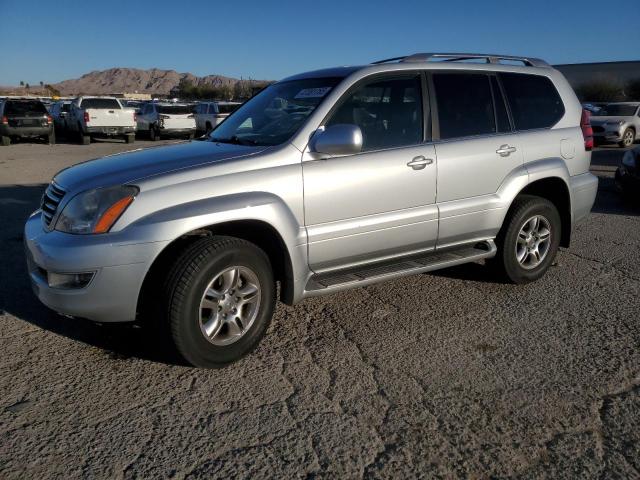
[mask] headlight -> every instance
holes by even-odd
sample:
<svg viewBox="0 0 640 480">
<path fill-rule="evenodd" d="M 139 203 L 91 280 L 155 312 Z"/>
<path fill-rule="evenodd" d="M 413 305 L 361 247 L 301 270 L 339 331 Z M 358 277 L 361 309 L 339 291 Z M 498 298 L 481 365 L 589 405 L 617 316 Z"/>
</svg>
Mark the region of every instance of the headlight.
<svg viewBox="0 0 640 480">
<path fill-rule="evenodd" d="M 106 233 L 131 203 L 138 192 L 138 188 L 133 186 L 115 186 L 117 187 L 100 188 L 81 192 L 71 199 L 59 216 L 55 226 L 56 230 L 69 233 L 78 234 Z"/>
<path fill-rule="evenodd" d="M 636 161 L 634 155 L 634 151 L 632 150 L 628 150 L 623 156 L 622 162 L 624 166 L 631 167 L 631 168 L 635 167 Z"/>
</svg>

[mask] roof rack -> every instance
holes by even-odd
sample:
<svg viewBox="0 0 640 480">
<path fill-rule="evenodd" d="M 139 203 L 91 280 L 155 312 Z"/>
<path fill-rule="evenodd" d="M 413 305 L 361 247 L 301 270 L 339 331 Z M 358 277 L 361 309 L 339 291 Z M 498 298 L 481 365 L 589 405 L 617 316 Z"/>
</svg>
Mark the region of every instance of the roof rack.
<svg viewBox="0 0 640 480">
<path fill-rule="evenodd" d="M 486 63 L 499 64 L 503 61 L 518 61 L 527 66 L 538 67 L 547 67 L 550 65 L 543 60 L 537 58 L 517 56 L 494 54 L 466 53 L 417 53 L 411 55 L 391 58 L 373 62 L 371 64 L 381 64 L 393 62 L 406 63 L 411 63 L 426 62 L 436 60 L 451 62 L 478 59 L 485 59 Z"/>
</svg>

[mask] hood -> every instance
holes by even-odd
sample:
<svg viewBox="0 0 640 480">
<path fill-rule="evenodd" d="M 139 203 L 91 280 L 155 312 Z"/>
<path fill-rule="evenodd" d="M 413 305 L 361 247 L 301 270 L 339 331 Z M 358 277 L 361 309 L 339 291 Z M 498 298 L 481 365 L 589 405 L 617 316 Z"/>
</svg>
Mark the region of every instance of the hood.
<svg viewBox="0 0 640 480">
<path fill-rule="evenodd" d="M 624 116 L 591 116 L 590 121 L 591 125 L 601 125 L 607 122 L 616 122 L 623 121 L 628 122 L 634 117 Z"/>
<path fill-rule="evenodd" d="M 260 153 L 269 147 L 259 147 L 217 143 L 208 141 L 193 141 L 173 145 L 135 150 L 116 154 L 78 164 L 63 170 L 55 175 L 54 181 L 67 191 L 76 191 L 94 188 L 131 183 L 146 178 L 192 167 L 230 160 L 237 158 Z"/>
</svg>

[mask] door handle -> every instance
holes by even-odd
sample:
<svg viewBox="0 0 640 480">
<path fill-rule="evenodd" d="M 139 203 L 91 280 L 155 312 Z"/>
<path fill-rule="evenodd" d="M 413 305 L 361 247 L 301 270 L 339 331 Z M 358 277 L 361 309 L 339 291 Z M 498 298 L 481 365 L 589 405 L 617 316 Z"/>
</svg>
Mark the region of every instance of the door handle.
<svg viewBox="0 0 640 480">
<path fill-rule="evenodd" d="M 415 170 L 420 170 L 433 163 L 433 159 L 429 159 L 424 157 L 425 156 L 417 156 L 407 163 L 407 167 L 408 166 Z"/>
<path fill-rule="evenodd" d="M 503 157 L 506 157 L 517 150 L 516 148 L 507 144 L 504 144 L 499 147 L 496 151 L 496 153 Z"/>
</svg>

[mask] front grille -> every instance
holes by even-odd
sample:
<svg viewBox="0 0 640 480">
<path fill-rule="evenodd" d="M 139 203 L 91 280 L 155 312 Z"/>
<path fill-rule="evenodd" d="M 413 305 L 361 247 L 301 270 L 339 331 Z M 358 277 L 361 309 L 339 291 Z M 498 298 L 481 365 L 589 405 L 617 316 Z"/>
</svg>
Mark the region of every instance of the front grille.
<svg viewBox="0 0 640 480">
<path fill-rule="evenodd" d="M 41 206 L 42 212 L 42 220 L 45 227 L 49 228 L 52 221 L 56 213 L 58 207 L 66 192 L 56 184 L 52 182 L 47 188 L 42 198 L 42 202 Z"/>
<path fill-rule="evenodd" d="M 592 126 L 593 132 L 599 132 L 597 133 L 604 132 L 604 127 L 600 126 Z"/>
</svg>

